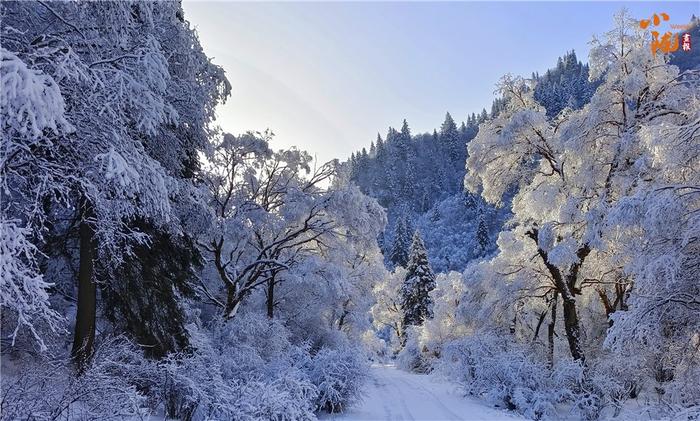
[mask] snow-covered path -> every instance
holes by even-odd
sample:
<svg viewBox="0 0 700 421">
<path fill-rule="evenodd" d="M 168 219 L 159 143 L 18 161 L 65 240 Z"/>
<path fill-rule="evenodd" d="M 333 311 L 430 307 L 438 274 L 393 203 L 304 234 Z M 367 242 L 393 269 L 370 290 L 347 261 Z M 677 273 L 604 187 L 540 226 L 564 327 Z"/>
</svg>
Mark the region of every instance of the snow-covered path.
<svg viewBox="0 0 700 421">
<path fill-rule="evenodd" d="M 348 421 L 361 420 L 437 420 L 507 420 L 512 421 L 521 419 L 510 413 L 489 407 L 480 401 L 460 396 L 454 385 L 433 376 L 410 373 L 398 369 L 392 366 L 372 366 L 372 378 L 368 385 L 363 402 L 341 414 L 323 417 L 323 419 Z"/>
</svg>

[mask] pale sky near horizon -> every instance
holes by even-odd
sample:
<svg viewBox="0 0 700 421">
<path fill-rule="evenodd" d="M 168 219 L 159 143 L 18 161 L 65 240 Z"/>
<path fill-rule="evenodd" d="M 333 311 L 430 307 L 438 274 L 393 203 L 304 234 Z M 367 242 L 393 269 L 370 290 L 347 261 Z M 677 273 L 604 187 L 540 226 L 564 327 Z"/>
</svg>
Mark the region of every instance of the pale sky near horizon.
<svg viewBox="0 0 700 421">
<path fill-rule="evenodd" d="M 232 85 L 232 96 L 218 110 L 218 123 L 227 131 L 234 133 L 270 128 L 276 135 L 273 145 L 275 149 L 296 145 L 316 155 L 321 162 L 334 158 L 346 159 L 354 151 L 369 145 L 379 131 L 384 137 L 388 126 L 399 127 L 405 117 L 414 133 L 431 131 L 441 124 L 447 110 L 459 123 L 469 114 L 490 107 L 496 82 L 505 73 L 527 76 L 536 71 L 542 73 L 556 64 L 556 58 L 574 48 L 580 60 L 587 61 L 589 40 L 612 28 L 612 15 L 625 6 L 635 18 L 648 18 L 655 13 L 666 12 L 671 16 L 669 23 L 686 24 L 693 13 L 700 16 L 700 2 L 369 2 L 295 3 L 203 1 L 184 0 L 185 17 L 196 27 L 205 52 L 224 69 Z M 692 49 L 700 49 L 700 40 L 693 40 Z"/>
</svg>

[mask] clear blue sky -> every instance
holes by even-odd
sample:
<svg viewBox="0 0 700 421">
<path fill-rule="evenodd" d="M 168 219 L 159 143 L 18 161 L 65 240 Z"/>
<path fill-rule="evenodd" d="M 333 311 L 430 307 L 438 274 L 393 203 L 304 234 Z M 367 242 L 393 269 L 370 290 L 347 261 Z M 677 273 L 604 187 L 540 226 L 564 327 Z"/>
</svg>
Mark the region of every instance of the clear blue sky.
<svg viewBox="0 0 700 421">
<path fill-rule="evenodd" d="M 232 98 L 218 110 L 219 122 L 224 129 L 233 133 L 271 128 L 277 135 L 273 146 L 279 148 L 296 145 L 313 153 L 322 161 L 337 157 L 343 159 L 375 138 L 377 131 L 384 135 L 389 125 L 397 127 L 405 117 L 414 133 L 429 131 L 440 125 L 447 110 L 459 122 L 469 114 L 490 107 L 496 82 L 505 73 L 528 75 L 555 66 L 557 57 L 574 48 L 581 60 L 586 61 L 591 37 L 612 28 L 612 14 L 624 6 L 637 18 L 648 18 L 656 12 L 667 12 L 671 18 L 670 23 L 687 23 L 692 14 L 700 15 L 700 2 L 586 2 L 340 3 L 259 3 L 184 1 L 184 7 L 187 19 L 196 27 L 205 50 L 224 69 L 233 86 Z M 700 48 L 700 40 L 694 40 L 693 49 Z"/>
</svg>

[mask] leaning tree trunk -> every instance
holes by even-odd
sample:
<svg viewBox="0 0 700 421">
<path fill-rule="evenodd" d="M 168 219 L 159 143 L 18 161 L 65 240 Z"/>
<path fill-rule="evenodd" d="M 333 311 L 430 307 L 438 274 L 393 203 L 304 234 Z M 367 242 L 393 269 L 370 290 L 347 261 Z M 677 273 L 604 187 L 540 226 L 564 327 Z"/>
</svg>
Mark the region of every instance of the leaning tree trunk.
<svg viewBox="0 0 700 421">
<path fill-rule="evenodd" d="M 78 295 L 75 328 L 72 350 L 72 357 L 79 371 L 82 371 L 92 355 L 95 339 L 96 309 L 96 286 L 94 280 L 94 263 L 96 247 L 93 228 L 88 220 L 93 216 L 92 206 L 86 200 L 82 200 L 81 220 L 79 230 L 79 244 L 80 250 L 79 254 Z"/>
<path fill-rule="evenodd" d="M 242 297 L 239 293 L 237 289 L 234 285 L 229 285 L 227 289 L 227 297 L 226 304 L 224 310 L 224 318 L 227 320 L 233 318 L 236 314 L 238 310 L 241 303 Z"/>
<path fill-rule="evenodd" d="M 554 364 L 554 341 L 556 320 L 557 302 L 558 293 L 555 292 L 552 299 L 551 308 L 551 315 L 550 322 L 548 326 L 548 362 L 551 369 Z"/>
<path fill-rule="evenodd" d="M 580 292 L 576 287 L 579 271 L 584 261 L 591 251 L 591 249 L 587 243 L 577 249 L 577 256 L 579 260 L 570 267 L 563 286 L 566 290 L 566 294 L 562 294 L 563 300 L 563 310 L 566 332 L 569 339 L 569 344 L 572 357 L 585 365 L 585 358 L 582 343 L 580 324 L 576 306 L 575 294 Z"/>
</svg>

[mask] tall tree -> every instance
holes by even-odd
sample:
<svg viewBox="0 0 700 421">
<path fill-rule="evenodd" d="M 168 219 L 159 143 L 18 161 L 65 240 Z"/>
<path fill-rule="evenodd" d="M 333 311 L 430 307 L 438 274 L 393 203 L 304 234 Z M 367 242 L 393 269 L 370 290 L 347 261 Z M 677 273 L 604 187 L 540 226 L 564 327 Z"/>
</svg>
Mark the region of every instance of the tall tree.
<svg viewBox="0 0 700 421">
<path fill-rule="evenodd" d="M 196 154 L 204 148 L 215 105 L 228 94 L 229 88 L 221 70 L 211 64 L 202 51 L 194 33 L 183 18 L 179 3 L 115 2 L 75 3 L 7 2 L 2 4 L 3 32 L 17 34 L 3 41 L 3 127 L 3 144 L 10 159 L 2 162 L 2 178 L 10 185 L 12 209 L 4 209 L 15 221 L 17 215 L 30 213 L 35 219 L 22 221 L 34 231 L 33 238 L 37 248 L 49 255 L 55 251 L 45 243 L 49 237 L 69 237 L 77 231 L 79 253 L 68 252 L 68 259 L 79 260 L 77 271 L 77 310 L 73 354 L 81 367 L 91 355 L 94 341 L 97 304 L 96 281 L 110 282 L 115 280 L 108 271 L 123 264 L 133 247 L 148 243 L 148 236 L 133 225 L 135 220 L 146 220 L 158 229 L 172 228 L 178 230 L 178 214 L 171 199 L 188 189 L 180 178 L 191 176 L 196 167 Z M 5 98 L 13 98 L 12 106 L 4 107 Z M 76 224 L 61 224 L 66 220 L 74 220 Z"/>
<path fill-rule="evenodd" d="M 439 134 L 440 141 L 447 153 L 447 155 L 452 162 L 464 157 L 459 151 L 459 131 L 455 122 L 449 112 L 447 112 L 444 121 L 441 126 Z"/>
<path fill-rule="evenodd" d="M 479 249 L 479 254 L 483 255 L 488 249 L 489 243 L 489 237 L 488 228 L 486 224 L 484 212 L 481 206 L 478 210 L 478 217 L 476 234 L 476 238 L 477 246 Z"/>
<path fill-rule="evenodd" d="M 422 240 L 418 231 L 415 231 L 412 242 L 408 266 L 403 284 L 400 291 L 401 297 L 401 308 L 403 313 L 402 330 L 405 334 L 407 326 L 419 326 L 427 319 L 432 317 L 433 313 L 432 306 L 432 300 L 429 294 L 435 287 L 435 277 L 430 267 L 426 250 Z"/>
<path fill-rule="evenodd" d="M 202 193 L 210 205 L 212 222 L 202 234 L 199 243 L 206 255 L 210 257 L 219 279 L 217 285 L 199 284 L 198 289 L 213 304 L 219 306 L 225 319 L 234 317 L 246 297 L 261 286 L 267 286 L 269 315 L 272 315 L 277 285 L 285 279 L 284 275 L 310 257 L 326 254 L 337 237 L 360 238 L 369 235 L 376 241 L 376 232 L 368 230 L 360 235 L 357 231 L 367 227 L 366 218 L 375 217 L 375 223 L 383 226 L 385 220 L 376 203 L 351 186 L 338 186 L 336 161 L 329 162 L 312 171 L 310 165 L 312 158 L 308 153 L 294 149 L 273 152 L 269 147 L 270 133 L 260 134 L 249 133 L 239 136 L 225 134 L 217 142 L 201 175 Z"/>
<path fill-rule="evenodd" d="M 409 261 L 410 233 L 406 220 L 403 216 L 396 221 L 393 241 L 389 257 L 389 261 L 395 266 L 406 267 Z"/>
</svg>

